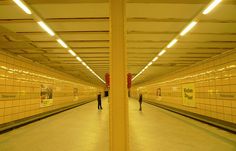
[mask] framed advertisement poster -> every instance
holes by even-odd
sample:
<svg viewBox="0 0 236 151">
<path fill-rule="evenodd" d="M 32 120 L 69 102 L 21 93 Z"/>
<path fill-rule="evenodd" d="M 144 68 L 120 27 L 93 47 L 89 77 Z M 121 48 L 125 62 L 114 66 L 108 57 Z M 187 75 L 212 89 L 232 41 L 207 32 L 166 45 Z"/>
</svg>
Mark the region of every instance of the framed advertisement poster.
<svg viewBox="0 0 236 151">
<path fill-rule="evenodd" d="M 41 94 L 40 94 L 41 96 L 40 107 L 44 107 L 51 106 L 53 103 L 53 89 L 52 85 L 41 84 Z"/>
<path fill-rule="evenodd" d="M 161 88 L 157 88 L 156 95 L 157 96 L 161 96 Z"/>
<path fill-rule="evenodd" d="M 73 100 L 76 101 L 78 101 L 79 97 L 78 90 L 78 88 L 74 88 L 73 90 L 73 94 L 74 98 Z"/>
<path fill-rule="evenodd" d="M 161 95 L 162 96 L 161 92 L 161 88 L 157 88 L 156 91 L 156 97 L 157 95 L 156 100 L 161 101 L 162 99 Z"/>
</svg>

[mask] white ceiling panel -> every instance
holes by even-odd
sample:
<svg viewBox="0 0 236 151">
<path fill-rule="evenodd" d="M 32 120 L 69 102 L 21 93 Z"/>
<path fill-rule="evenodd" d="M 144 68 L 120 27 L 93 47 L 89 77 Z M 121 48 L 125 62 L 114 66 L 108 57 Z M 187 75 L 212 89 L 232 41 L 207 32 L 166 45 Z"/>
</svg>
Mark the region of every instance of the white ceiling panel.
<svg viewBox="0 0 236 151">
<path fill-rule="evenodd" d="M 154 41 L 158 41 L 162 40 L 165 41 L 169 41 L 176 35 L 174 34 L 153 34 L 155 33 L 154 31 L 152 35 L 152 33 L 148 34 L 134 34 L 136 33 L 131 34 L 131 33 L 127 35 L 127 39 L 128 41 L 130 40 L 134 40 L 147 41 L 145 40 Z"/>
<path fill-rule="evenodd" d="M 23 19 L 21 18 L 27 19 L 31 19 L 31 17 L 32 16 L 28 15 L 22 11 L 19 7 L 15 5 L 13 1 L 11 1 L 10 5 L 0 5 L 0 19 Z"/>
<path fill-rule="evenodd" d="M 49 23 L 49 26 L 53 28 L 56 31 L 105 31 L 109 29 L 109 25 L 108 22 L 58 22 L 60 23 L 56 22 L 58 23 Z"/>
<path fill-rule="evenodd" d="M 44 30 L 38 26 L 39 25 L 35 22 L 31 22 L 33 23 L 1 23 L 1 26 L 10 30 L 14 32 L 44 32 Z"/>
<path fill-rule="evenodd" d="M 202 9 L 206 5 L 196 4 L 184 4 L 186 3 L 180 4 L 165 4 L 147 3 L 145 5 L 145 2 L 147 1 L 143 0 L 143 3 L 133 3 L 127 4 L 127 17 L 129 18 L 134 17 L 153 18 L 180 18 L 191 19 L 196 13 Z M 159 2 L 157 1 L 156 1 L 157 3 Z"/>
<path fill-rule="evenodd" d="M 177 36 L 192 19 L 197 16 L 199 22 L 185 37 L 180 37 L 178 42 L 162 56 L 139 77 L 135 79 L 134 84 L 145 82 L 179 69 L 228 51 L 236 47 L 236 4 L 235 0 L 225 0 L 209 14 L 205 16 L 200 14 L 211 0 L 128 0 L 126 13 L 127 21 L 127 43 L 128 71 L 134 76 L 148 64 L 173 38 Z M 109 50 L 109 0 L 24 0 L 28 5 L 35 10 L 36 14 L 42 18 L 61 39 L 68 44 L 100 77 L 104 78 L 104 74 L 109 72 L 109 52 L 113 50 Z M 92 83 L 101 85 L 102 83 L 72 56 L 68 52 L 68 50 L 60 46 L 56 41 L 55 37 L 50 36 L 38 26 L 34 19 L 34 15 L 27 15 L 11 1 L 5 0 L 0 2 L 0 47 L 1 51 L 7 51 L 36 61 L 40 63 L 65 72 Z"/>
<path fill-rule="evenodd" d="M 128 22 L 127 25 L 127 30 L 130 31 L 146 31 L 151 32 L 149 31 L 156 32 L 168 32 L 166 31 L 172 32 L 176 32 L 181 30 L 186 24 L 187 23 L 173 23 L 167 22 L 169 23 L 163 22 Z"/>
<path fill-rule="evenodd" d="M 109 40 L 109 34 L 105 32 L 104 33 L 100 32 L 102 33 L 83 33 L 77 32 L 79 33 L 73 32 L 75 33 L 60 33 L 59 35 L 65 40 L 75 40 L 73 39 L 80 40 Z"/>
<path fill-rule="evenodd" d="M 202 23 L 200 22 L 192 31 L 191 33 L 225 33 L 229 34 L 232 33 L 236 33 L 236 22 L 234 23 Z"/>
<path fill-rule="evenodd" d="M 107 3 L 71 3 L 65 4 L 67 3 L 55 4 L 57 3 L 49 4 L 35 4 L 31 6 L 44 18 L 78 18 L 97 17 L 108 17 L 109 15 L 109 8 Z"/>
<path fill-rule="evenodd" d="M 224 34 L 213 34 L 215 35 L 207 34 L 189 34 L 181 39 L 180 41 L 184 41 L 186 42 L 190 41 L 203 42 L 216 42 L 218 41 L 222 42 L 224 41 L 233 42 L 235 41 L 236 43 L 236 33 L 234 34 L 228 34 L 222 33 Z"/>
</svg>

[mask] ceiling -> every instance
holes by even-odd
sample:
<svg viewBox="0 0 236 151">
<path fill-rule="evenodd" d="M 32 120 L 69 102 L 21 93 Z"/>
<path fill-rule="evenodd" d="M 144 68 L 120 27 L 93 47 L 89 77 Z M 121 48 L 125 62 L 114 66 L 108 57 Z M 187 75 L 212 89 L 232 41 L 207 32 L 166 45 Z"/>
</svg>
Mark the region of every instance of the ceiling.
<svg viewBox="0 0 236 151">
<path fill-rule="evenodd" d="M 109 70 L 109 5 L 108 0 L 24 0 L 51 28 L 60 37 L 102 78 Z M 175 37 L 179 34 L 190 21 L 206 7 L 210 0 L 128 0 L 126 13 L 127 19 L 127 42 L 128 64 L 128 71 L 134 76 L 138 73 Z M 170 72 L 193 64 L 232 49 L 236 48 L 236 0 L 224 0 L 221 4 L 208 15 L 199 17 L 199 24 L 185 36 L 181 38 L 175 46 L 170 49 L 142 74 L 134 80 L 136 84 L 150 80 L 159 76 Z M 101 85 L 103 83 L 98 79 L 72 56 L 68 53 L 67 49 L 60 46 L 53 37 L 49 36 L 44 30 L 40 28 L 32 16 L 25 14 L 12 0 L 0 0 L 0 50 L 10 52 L 22 56 L 67 73 L 86 81 Z"/>
</svg>

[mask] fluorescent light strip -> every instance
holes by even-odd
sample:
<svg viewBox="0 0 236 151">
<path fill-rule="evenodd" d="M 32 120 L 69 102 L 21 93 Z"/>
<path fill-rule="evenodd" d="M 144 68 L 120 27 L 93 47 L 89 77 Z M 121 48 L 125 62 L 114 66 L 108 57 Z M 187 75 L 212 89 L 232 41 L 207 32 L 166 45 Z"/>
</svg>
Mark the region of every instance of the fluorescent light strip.
<svg viewBox="0 0 236 151">
<path fill-rule="evenodd" d="M 162 56 L 166 51 L 167 50 L 162 50 L 158 55 L 158 56 Z"/>
<path fill-rule="evenodd" d="M 155 62 L 158 58 L 159 57 L 155 57 L 152 61 L 153 62 Z"/>
<path fill-rule="evenodd" d="M 179 40 L 175 39 L 171 41 L 167 46 L 167 48 L 170 48 Z"/>
<path fill-rule="evenodd" d="M 99 76 L 88 66 L 87 66 L 85 62 L 82 62 L 83 65 L 89 70 L 99 79 L 104 83 L 106 82 Z"/>
<path fill-rule="evenodd" d="M 145 66 L 144 70 L 145 68 L 145 71 L 148 67 L 149 66 Z"/>
<path fill-rule="evenodd" d="M 149 62 L 148 66 L 152 65 L 152 62 Z"/>
<path fill-rule="evenodd" d="M 104 83 L 106 82 L 92 70 L 86 63 L 82 61 L 82 59 L 78 56 L 75 58 L 82 63 L 85 67 L 99 79 Z M 72 51 L 72 50 L 71 49 L 71 51 Z"/>
<path fill-rule="evenodd" d="M 37 22 L 49 35 L 54 36 L 55 34 L 44 22 L 40 21 L 38 22 Z"/>
<path fill-rule="evenodd" d="M 89 70 L 98 78 L 104 83 L 106 82 L 98 76 L 85 62 L 83 62 L 81 58 L 77 56 L 77 58 L 76 55 L 76 53 L 70 49 L 70 50 L 67 51 L 71 54 L 71 55 L 76 57 L 77 60 L 79 61 Z M 29 8 L 26 8 L 28 7 L 24 4 L 25 3 L 19 0 L 13 0 L 24 12 L 28 14 L 32 14 L 32 13 Z M 49 34 L 52 36 L 56 35 L 55 34 L 43 21 L 38 21 L 37 23 Z M 68 48 L 67 44 L 63 41 L 61 39 L 57 39 L 57 41 L 59 44 L 65 48 Z M 36 14 L 35 14 L 36 16 L 38 15 Z"/>
<path fill-rule="evenodd" d="M 76 53 L 70 49 L 70 50 L 67 51 L 73 56 L 76 56 Z"/>
<path fill-rule="evenodd" d="M 182 36 L 183 36 L 191 30 L 197 23 L 198 22 L 194 21 L 190 23 L 180 34 Z"/>
<path fill-rule="evenodd" d="M 132 81 L 135 79 L 141 74 L 150 66 L 154 63 L 152 62 L 154 62 L 158 59 L 157 55 L 152 61 L 148 63 L 149 64 L 144 67 L 146 68 L 143 68 L 133 79 L 132 77 Z M 166 50 L 162 50 L 159 54 L 162 54 L 160 56 L 166 52 Z"/>
<path fill-rule="evenodd" d="M 211 12 L 222 0 L 216 0 L 210 4 L 203 12 L 204 16 L 205 15 Z"/>
<path fill-rule="evenodd" d="M 65 42 L 60 39 L 57 39 L 57 41 L 62 47 L 67 48 L 69 47 L 64 43 Z"/>
<path fill-rule="evenodd" d="M 133 80 L 137 78 L 140 74 L 137 74 L 133 79 Z"/>
<path fill-rule="evenodd" d="M 24 3 L 19 0 L 13 0 L 24 12 L 28 14 L 32 14 L 29 8 L 24 4 L 22 4 Z"/>
<path fill-rule="evenodd" d="M 81 58 L 77 56 L 76 59 L 81 62 L 82 62 L 82 59 Z"/>
<path fill-rule="evenodd" d="M 84 62 L 81 63 L 85 66 L 86 66 L 86 63 Z"/>
<path fill-rule="evenodd" d="M 211 12 L 222 0 L 216 0 L 212 2 L 203 12 L 204 16 L 205 15 Z M 189 32 L 195 25 L 196 27 L 197 22 L 195 21 L 191 22 L 180 34 L 182 36 L 183 36 Z M 154 62 L 159 58 L 157 57 L 156 57 L 151 61 L 153 62 L 149 62 L 149 64 L 143 69 L 133 78 L 132 77 L 132 82 L 135 79 L 142 73 Z M 178 40 L 179 39 L 173 39 L 167 46 L 167 48 L 171 48 L 174 44 L 175 45 Z M 167 50 L 163 50 L 157 55 L 159 56 L 163 55 L 166 51 Z"/>
</svg>

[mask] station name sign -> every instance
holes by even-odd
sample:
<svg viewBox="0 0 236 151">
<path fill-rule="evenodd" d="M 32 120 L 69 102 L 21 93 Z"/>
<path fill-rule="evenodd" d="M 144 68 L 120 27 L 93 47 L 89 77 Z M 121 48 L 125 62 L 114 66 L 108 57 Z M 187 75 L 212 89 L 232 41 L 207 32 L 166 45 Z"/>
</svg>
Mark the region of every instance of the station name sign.
<svg viewBox="0 0 236 151">
<path fill-rule="evenodd" d="M 189 83 L 187 84 L 183 84 L 182 87 L 182 91 L 183 105 L 187 106 L 194 107 L 196 106 L 195 99 L 195 88 L 194 83 Z"/>
</svg>

